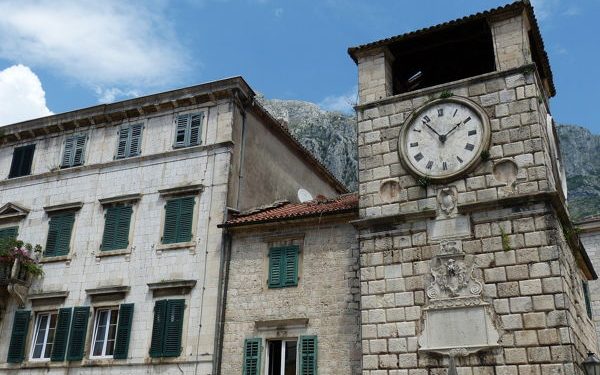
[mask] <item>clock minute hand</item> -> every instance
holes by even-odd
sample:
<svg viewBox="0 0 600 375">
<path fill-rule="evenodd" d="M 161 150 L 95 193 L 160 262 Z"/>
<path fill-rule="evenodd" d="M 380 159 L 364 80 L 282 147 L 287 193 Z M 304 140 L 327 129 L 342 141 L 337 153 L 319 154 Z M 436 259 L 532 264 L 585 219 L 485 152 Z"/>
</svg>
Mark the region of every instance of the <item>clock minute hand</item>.
<svg viewBox="0 0 600 375">
<path fill-rule="evenodd" d="M 451 133 L 458 127 L 462 124 L 464 123 L 462 121 L 457 124 L 449 131 L 443 136 L 446 138 L 447 138 L 447 136 Z"/>
</svg>

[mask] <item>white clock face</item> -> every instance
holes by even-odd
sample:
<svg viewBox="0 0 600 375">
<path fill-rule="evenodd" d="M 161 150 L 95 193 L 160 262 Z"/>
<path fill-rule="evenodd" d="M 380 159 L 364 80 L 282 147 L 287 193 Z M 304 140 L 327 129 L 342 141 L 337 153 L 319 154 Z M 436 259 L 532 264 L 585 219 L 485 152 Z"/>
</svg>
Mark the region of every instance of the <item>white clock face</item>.
<svg viewBox="0 0 600 375">
<path fill-rule="evenodd" d="M 400 148 L 406 165 L 419 175 L 429 177 L 433 179 L 449 179 L 469 168 L 480 158 L 481 151 L 487 148 L 489 136 L 489 126 L 484 113 L 463 99 L 449 98 L 436 100 L 414 114 L 405 125 L 400 140 Z"/>
</svg>

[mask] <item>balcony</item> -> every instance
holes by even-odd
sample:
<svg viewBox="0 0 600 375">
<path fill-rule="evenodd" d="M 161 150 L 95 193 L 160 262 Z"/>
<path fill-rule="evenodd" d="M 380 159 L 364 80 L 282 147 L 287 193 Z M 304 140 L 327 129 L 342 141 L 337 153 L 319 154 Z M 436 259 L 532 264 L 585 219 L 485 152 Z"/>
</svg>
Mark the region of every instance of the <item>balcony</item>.
<svg viewBox="0 0 600 375">
<path fill-rule="evenodd" d="M 15 298 L 19 306 L 23 306 L 26 301 L 29 288 L 33 277 L 29 270 L 25 267 L 22 267 L 20 259 L 0 259 L 0 305 L 6 305 L 10 296 Z"/>
</svg>

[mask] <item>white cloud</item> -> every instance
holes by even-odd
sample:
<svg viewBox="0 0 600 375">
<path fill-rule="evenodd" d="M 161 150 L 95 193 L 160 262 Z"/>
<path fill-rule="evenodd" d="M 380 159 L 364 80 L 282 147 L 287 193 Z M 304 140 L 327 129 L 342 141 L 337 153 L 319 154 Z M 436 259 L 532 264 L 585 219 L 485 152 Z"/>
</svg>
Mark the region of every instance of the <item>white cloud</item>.
<svg viewBox="0 0 600 375">
<path fill-rule="evenodd" d="M 323 99 L 319 104 L 320 107 L 327 110 L 336 111 L 347 113 L 352 112 L 354 107 L 357 102 L 357 87 L 354 87 L 353 89 L 346 93 L 338 96 L 334 95 L 328 96 Z"/>
<path fill-rule="evenodd" d="M 34 118 L 51 115 L 53 113 L 46 107 L 45 93 L 38 77 L 29 67 L 21 65 L 15 65 L 0 71 L 0 126 L 14 123 Z"/>
<path fill-rule="evenodd" d="M 550 17 L 556 10 L 559 4 L 559 0 L 531 0 L 532 4 L 534 8 L 537 19 L 538 17 L 541 21 Z"/>
<path fill-rule="evenodd" d="M 174 83 L 189 69 L 189 56 L 176 39 L 173 27 L 165 17 L 164 7 L 169 4 L 156 0 L 141 2 L 128 2 L 117 0 L 92 1 L 44 0 L 28 0 L 0 2 L 0 58 L 21 62 L 32 67 L 45 67 L 77 81 L 95 90 L 99 87 L 101 92 L 115 88 L 122 93 Z"/>
</svg>

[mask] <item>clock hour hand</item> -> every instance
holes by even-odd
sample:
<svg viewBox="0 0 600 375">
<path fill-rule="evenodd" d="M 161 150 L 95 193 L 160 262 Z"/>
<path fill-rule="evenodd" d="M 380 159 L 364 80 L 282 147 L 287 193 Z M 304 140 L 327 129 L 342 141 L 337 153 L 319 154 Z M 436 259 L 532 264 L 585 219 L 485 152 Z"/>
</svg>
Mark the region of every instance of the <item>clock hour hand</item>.
<svg viewBox="0 0 600 375">
<path fill-rule="evenodd" d="M 435 133 L 438 137 L 442 137 L 437 131 L 428 124 L 424 122 L 422 123 Z"/>
</svg>

